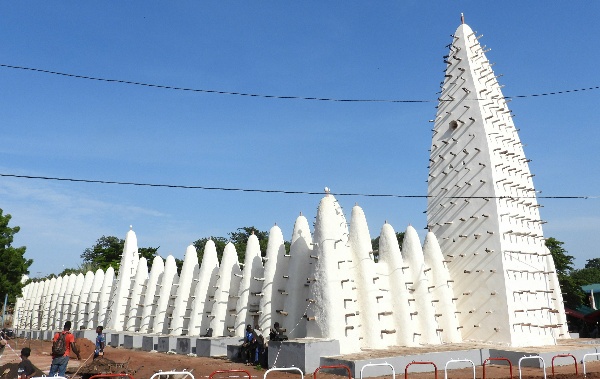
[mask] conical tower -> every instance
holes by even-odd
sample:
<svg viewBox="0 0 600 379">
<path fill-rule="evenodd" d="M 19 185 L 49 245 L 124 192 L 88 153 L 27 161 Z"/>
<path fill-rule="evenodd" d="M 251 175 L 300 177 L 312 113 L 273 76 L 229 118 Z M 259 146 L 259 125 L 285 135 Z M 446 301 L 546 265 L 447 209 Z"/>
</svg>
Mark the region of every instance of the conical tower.
<svg viewBox="0 0 600 379">
<path fill-rule="evenodd" d="M 556 274 L 547 270 L 547 259 L 551 259 L 545 249 L 541 221 L 530 170 L 509 109 L 492 68 L 485 55 L 488 50 L 478 42 L 480 37 L 463 21 L 453 36 L 448 55 L 444 57 L 446 68 L 433 131 L 428 184 L 428 227 L 437 237 L 451 274 L 458 312 L 459 326 L 464 340 L 485 341 L 515 346 L 542 345 L 553 344 L 559 335 L 558 314 L 563 310 L 555 309 L 552 276 Z"/>
</svg>

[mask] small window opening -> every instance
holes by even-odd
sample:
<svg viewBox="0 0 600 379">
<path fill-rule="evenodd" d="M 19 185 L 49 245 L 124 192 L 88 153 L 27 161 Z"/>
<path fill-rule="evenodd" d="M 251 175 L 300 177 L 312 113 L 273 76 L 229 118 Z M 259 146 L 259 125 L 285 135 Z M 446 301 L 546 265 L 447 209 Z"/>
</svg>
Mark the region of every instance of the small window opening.
<svg viewBox="0 0 600 379">
<path fill-rule="evenodd" d="M 450 121 L 449 126 L 451 130 L 456 130 L 458 127 L 458 122 L 454 120 L 452 121 Z"/>
</svg>

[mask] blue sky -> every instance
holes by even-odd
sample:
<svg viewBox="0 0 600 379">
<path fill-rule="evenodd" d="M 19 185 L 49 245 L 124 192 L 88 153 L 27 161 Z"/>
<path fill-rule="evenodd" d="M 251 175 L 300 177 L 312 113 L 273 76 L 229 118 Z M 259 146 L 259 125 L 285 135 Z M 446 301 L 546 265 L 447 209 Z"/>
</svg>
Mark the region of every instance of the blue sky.
<svg viewBox="0 0 600 379">
<path fill-rule="evenodd" d="M 190 88 L 287 96 L 362 99 L 433 100 L 429 103 L 354 102 L 348 103 L 235 96 L 171 90 L 96 81 L 0 67 L 0 173 L 9 174 L 165 184 L 320 192 L 326 185 L 336 192 L 425 195 L 431 123 L 444 65 L 442 58 L 464 11 L 467 24 L 484 36 L 479 42 L 492 49 L 488 54 L 507 97 L 599 86 L 598 53 L 600 3 L 542 2 L 421 1 L 341 2 L 224 1 L 202 2 L 140 2 L 25 1 L 0 3 L 1 64 L 97 77 Z M 312 220 L 321 196 L 246 193 L 91 184 L 0 177 L 0 208 L 13 216 L 11 225 L 21 227 L 13 245 L 26 245 L 32 276 L 44 275 L 81 264 L 80 254 L 104 234 L 123 238 L 132 224 L 141 246 L 160 246 L 159 254 L 182 258 L 187 245 L 202 236 L 223 236 L 239 227 L 253 225 L 265 231 L 277 222 L 288 240 L 299 211 Z M 562 95 L 520 98 L 510 102 L 534 179 L 534 184 L 543 196 L 600 196 L 598 155 L 600 89 Z M 579 267 L 600 254 L 600 198 L 581 200 L 540 199 L 545 235 L 562 240 Z M 401 232 L 410 224 L 424 232 L 426 199 L 349 197 L 338 198 L 348 214 L 355 202 L 364 208 L 373 238 L 386 220 Z"/>
</svg>

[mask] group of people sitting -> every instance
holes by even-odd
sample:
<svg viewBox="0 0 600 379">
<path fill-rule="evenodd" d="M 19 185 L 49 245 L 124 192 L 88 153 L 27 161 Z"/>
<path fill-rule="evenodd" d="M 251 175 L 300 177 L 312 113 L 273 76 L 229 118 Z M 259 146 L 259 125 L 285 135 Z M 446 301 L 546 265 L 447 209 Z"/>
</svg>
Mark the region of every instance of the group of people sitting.
<svg viewBox="0 0 600 379">
<path fill-rule="evenodd" d="M 263 336 L 254 329 L 251 325 L 247 325 L 245 330 L 244 341 L 241 347 L 240 354 L 241 358 L 245 363 L 247 365 L 258 365 L 260 364 L 266 366 L 267 358 L 267 353 L 266 344 Z M 269 341 L 284 341 L 289 339 L 284 333 L 287 330 L 280 328 L 279 322 L 275 322 L 273 326 L 270 330 L 269 337 Z"/>
</svg>

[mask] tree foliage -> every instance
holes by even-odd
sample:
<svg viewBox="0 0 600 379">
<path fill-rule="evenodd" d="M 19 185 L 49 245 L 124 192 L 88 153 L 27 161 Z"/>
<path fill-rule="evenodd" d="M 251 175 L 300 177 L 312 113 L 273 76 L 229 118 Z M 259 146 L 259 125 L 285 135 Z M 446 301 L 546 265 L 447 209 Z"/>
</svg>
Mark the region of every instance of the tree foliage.
<svg viewBox="0 0 600 379">
<path fill-rule="evenodd" d="M 588 269 L 594 268 L 595 269 L 600 269 L 600 258 L 592 258 L 594 259 L 589 259 L 586 261 L 585 268 Z M 599 283 L 600 283 L 600 282 L 596 282 Z"/>
<path fill-rule="evenodd" d="M 193 243 L 197 250 L 199 263 L 201 262 L 204 254 L 204 250 L 206 243 L 209 239 L 212 239 L 216 246 L 218 260 L 221 261 L 224 249 L 228 242 L 231 242 L 235 247 L 238 257 L 239 262 L 243 263 L 245 259 L 245 254 L 249 237 L 253 234 L 258 237 L 261 255 L 265 256 L 268 243 L 268 232 L 262 231 L 253 226 L 248 227 L 242 227 L 233 232 L 228 233 L 229 238 L 212 236 L 208 238 L 201 238 Z M 289 252 L 289 242 L 285 241 L 286 252 Z"/>
<path fill-rule="evenodd" d="M 125 241 L 114 236 L 101 236 L 92 247 L 85 249 L 81 256 L 83 260 L 83 267 L 88 270 L 94 271 L 100 268 L 105 271 L 111 266 L 116 271 L 118 271 L 124 247 Z M 140 247 L 138 250 L 139 256 L 147 259 L 148 269 L 150 269 L 153 260 L 156 255 L 159 248 L 149 247 Z"/>
<path fill-rule="evenodd" d="M 20 231 L 20 226 L 10 227 L 8 225 L 11 219 L 11 214 L 2 215 L 4 210 L 0 209 L 0 261 L 2 268 L 0 271 L 0 295 L 8 294 L 8 300 L 12 305 L 16 301 L 16 297 L 20 295 L 23 286 L 22 279 L 23 275 L 29 274 L 28 270 L 34 260 L 23 258 L 27 247 L 13 247 L 12 244 L 14 239 L 14 235 Z"/>
<path fill-rule="evenodd" d="M 582 305 L 586 297 L 581 287 L 583 284 L 579 278 L 572 276 L 573 270 L 573 265 L 574 257 L 568 254 L 567 250 L 563 248 L 564 243 L 550 236 L 545 243 L 547 248 L 549 249 L 554 260 L 556 271 L 566 307 L 574 309 Z"/>
<path fill-rule="evenodd" d="M 574 258 L 572 255 L 568 255 L 566 250 L 563 248 L 564 242 L 558 240 L 552 237 L 546 239 L 545 245 L 550 251 L 554 260 L 555 267 L 558 275 L 568 275 L 573 269 L 573 264 Z"/>
<path fill-rule="evenodd" d="M 198 258 L 198 262 L 201 263 L 203 258 L 204 252 L 205 247 L 208 240 L 212 240 L 215 244 L 216 247 L 218 260 L 221 261 L 224 249 L 229 240 L 224 237 L 220 237 L 210 236 L 212 237 L 198 239 L 192 244 L 196 249 Z"/>
<path fill-rule="evenodd" d="M 378 261 L 379 255 L 379 242 L 380 238 L 379 236 L 371 240 L 372 248 L 373 248 L 374 256 L 375 261 Z M 400 249 L 402 249 L 402 246 L 404 238 L 405 233 L 403 232 L 396 232 L 396 236 Z"/>
<path fill-rule="evenodd" d="M 600 268 L 585 268 L 583 269 L 575 270 L 571 273 L 571 277 L 582 285 L 586 285 L 600 283 Z"/>
</svg>

